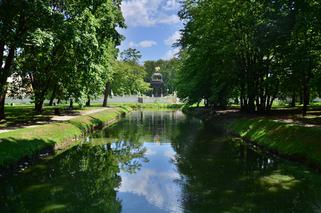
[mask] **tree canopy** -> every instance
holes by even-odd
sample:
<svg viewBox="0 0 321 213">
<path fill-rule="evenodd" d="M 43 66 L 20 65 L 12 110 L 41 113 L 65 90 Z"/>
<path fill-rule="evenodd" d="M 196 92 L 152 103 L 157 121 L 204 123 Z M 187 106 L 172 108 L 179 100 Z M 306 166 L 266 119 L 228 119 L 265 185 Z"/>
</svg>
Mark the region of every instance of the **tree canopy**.
<svg viewBox="0 0 321 213">
<path fill-rule="evenodd" d="M 25 86 L 32 88 L 36 111 L 41 112 L 44 100 L 49 96 L 53 98 L 66 99 L 70 98 L 80 101 L 101 95 L 112 72 L 111 64 L 118 54 L 116 46 L 120 44 L 122 37 L 117 31 L 117 27 L 125 27 L 124 20 L 120 8 L 121 1 L 117 0 L 84 1 L 76 0 L 59 1 L 41 0 L 24 1 L 12 0 L 3 0 L 0 5 L 0 61 L 1 65 L 0 88 L 0 118 L 4 118 L 4 103 L 8 87 L 7 80 L 14 72 L 23 79 Z"/>
<path fill-rule="evenodd" d="M 178 94 L 190 104 L 197 103 L 204 99 L 207 106 L 220 107 L 225 107 L 232 98 L 240 102 L 241 110 L 250 112 L 257 111 L 263 112 L 270 110 L 273 102 L 276 98 L 293 97 L 295 103 L 297 96 L 302 100 L 304 115 L 312 93 L 319 90 L 317 84 L 319 80 L 321 32 L 321 20 L 320 13 L 321 5 L 319 1 L 296 0 L 290 1 L 269 1 L 255 0 L 237 1 L 207 0 L 203 1 L 185 0 L 179 14 L 185 25 L 182 31 L 182 37 L 180 42 L 181 50 L 180 56 L 181 62 L 178 78 Z"/>
</svg>

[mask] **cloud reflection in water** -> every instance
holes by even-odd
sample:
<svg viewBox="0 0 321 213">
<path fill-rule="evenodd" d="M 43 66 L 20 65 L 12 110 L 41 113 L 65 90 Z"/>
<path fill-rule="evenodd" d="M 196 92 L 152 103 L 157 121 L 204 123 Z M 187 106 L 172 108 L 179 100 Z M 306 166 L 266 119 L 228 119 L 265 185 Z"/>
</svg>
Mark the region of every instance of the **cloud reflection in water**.
<svg viewBox="0 0 321 213">
<path fill-rule="evenodd" d="M 143 163 L 141 170 L 134 174 L 130 174 L 123 172 L 120 173 L 122 180 L 121 185 L 119 189 L 118 198 L 122 200 L 123 212 L 130 211 L 129 206 L 135 206 L 135 203 L 143 203 L 147 201 L 149 205 L 142 205 L 145 207 L 139 212 L 156 212 L 183 212 L 180 206 L 181 189 L 176 180 L 180 178 L 180 176 L 177 172 L 176 167 L 171 161 L 174 159 L 175 153 L 170 144 L 145 143 L 144 145 L 147 150 L 145 156 L 149 159 L 149 163 Z"/>
</svg>

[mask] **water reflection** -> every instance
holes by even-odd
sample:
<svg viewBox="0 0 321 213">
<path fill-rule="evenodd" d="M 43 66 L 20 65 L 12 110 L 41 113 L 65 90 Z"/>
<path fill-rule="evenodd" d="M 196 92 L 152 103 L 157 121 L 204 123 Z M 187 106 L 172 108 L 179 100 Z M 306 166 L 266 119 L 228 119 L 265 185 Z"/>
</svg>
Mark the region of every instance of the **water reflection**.
<svg viewBox="0 0 321 213">
<path fill-rule="evenodd" d="M 319 212 L 320 208 L 319 204 L 321 199 L 320 188 L 320 180 L 319 175 L 314 175 L 295 165 L 252 150 L 243 143 L 238 143 L 237 141 L 222 134 L 221 128 L 216 129 L 217 125 L 205 125 L 200 129 L 195 132 L 191 133 L 190 128 L 191 124 L 185 122 L 178 128 L 180 133 L 172 141 L 173 146 L 177 154 L 176 164 L 180 173 L 183 177 L 180 182 L 182 185 L 182 197 L 184 209 L 193 212 L 308 212 Z"/>
<path fill-rule="evenodd" d="M 147 155 L 149 162 L 143 166 L 139 172 L 135 174 L 130 174 L 123 172 L 121 173 L 122 181 L 121 185 L 119 189 L 118 198 L 123 201 L 123 212 L 135 212 L 136 206 L 141 206 L 139 209 L 146 212 L 155 212 L 162 210 L 172 212 L 180 212 L 181 210 L 179 202 L 181 195 L 180 187 L 175 183 L 180 177 L 176 170 L 175 164 L 172 164 L 171 159 L 174 159 L 174 152 L 169 144 L 162 144 L 154 145 L 156 144 L 145 143 L 145 147 L 147 148 Z M 147 203 L 147 207 L 143 205 L 143 203 Z"/>
<path fill-rule="evenodd" d="M 181 188 L 177 182 L 181 178 L 173 161 L 175 160 L 175 152 L 170 144 L 170 140 L 177 132 L 177 125 L 185 120 L 185 116 L 179 111 L 173 111 L 171 112 L 138 112 L 127 118 L 112 128 L 106 129 L 103 135 L 116 140 L 129 141 L 136 144 L 142 144 L 146 150 L 144 159 L 140 159 L 139 163 L 143 165 L 138 173 L 129 173 L 125 171 L 119 172 L 122 179 L 118 192 L 117 198 L 122 201 L 122 212 L 135 212 L 138 208 L 140 212 L 183 212 L 180 204 L 181 192 Z"/>
<path fill-rule="evenodd" d="M 81 146 L 77 146 L 57 156 L 53 160 L 48 160 L 25 171 L 20 175 L 7 177 L 2 181 L 0 186 L 1 194 L 0 196 L 1 200 L 0 212 L 93 212 L 121 212 L 121 203 L 116 194 L 116 190 L 120 185 L 121 181 L 119 164 L 123 171 L 131 172 L 135 172 L 142 166 L 131 159 L 138 159 L 142 157 L 145 149 L 134 145 L 132 149 L 129 144 L 116 142 L 111 146 L 107 144 L 96 146 L 85 145 Z"/>
<path fill-rule="evenodd" d="M 137 112 L 126 118 L 116 125 L 93 134 L 82 144 L 30 168 L 17 175 L 12 175 L 1 179 L 0 186 L 0 212 L 321 212 L 321 182 L 320 175 L 314 174 L 303 168 L 253 149 L 237 139 L 229 137 L 224 131 L 221 124 L 213 124 L 203 123 L 198 120 L 184 116 L 179 110 L 168 112 Z"/>
</svg>

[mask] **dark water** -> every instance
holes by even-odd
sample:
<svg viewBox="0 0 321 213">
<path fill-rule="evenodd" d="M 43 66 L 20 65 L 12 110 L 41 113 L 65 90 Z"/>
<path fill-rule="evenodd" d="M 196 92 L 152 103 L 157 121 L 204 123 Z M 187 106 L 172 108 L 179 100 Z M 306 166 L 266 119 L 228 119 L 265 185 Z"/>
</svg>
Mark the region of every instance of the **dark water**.
<svg viewBox="0 0 321 213">
<path fill-rule="evenodd" d="M 146 112 L 135 112 L 113 127 L 98 132 L 90 137 L 82 144 L 60 154 L 42 161 L 18 174 L 8 176 L 0 178 L 0 212 L 153 212 L 312 212 L 321 212 L 321 176 L 313 173 L 302 167 L 296 165 L 253 150 L 238 140 L 230 137 L 213 125 L 203 123 L 196 119 L 186 117 L 180 111 L 172 112 Z"/>
</svg>

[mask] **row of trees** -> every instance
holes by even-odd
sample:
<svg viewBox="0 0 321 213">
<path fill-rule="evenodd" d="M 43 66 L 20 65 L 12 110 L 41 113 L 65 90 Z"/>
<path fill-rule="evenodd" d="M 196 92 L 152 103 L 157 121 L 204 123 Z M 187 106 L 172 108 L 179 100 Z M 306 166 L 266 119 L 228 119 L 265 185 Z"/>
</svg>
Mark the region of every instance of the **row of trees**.
<svg viewBox="0 0 321 213">
<path fill-rule="evenodd" d="M 121 0 L 97 0 L 93 1 L 73 0 L 2 0 L 0 4 L 0 120 L 5 117 L 4 108 L 6 95 L 18 96 L 22 94 L 31 95 L 34 100 L 36 112 L 41 112 L 45 100 L 49 100 L 51 105 L 54 99 L 63 100 L 70 100 L 71 106 L 73 101 L 82 102 L 86 101 L 87 105 L 90 105 L 90 100 L 104 93 L 104 106 L 108 105 L 107 100 L 112 88 L 115 94 L 133 93 L 146 90 L 147 86 L 142 82 L 146 74 L 136 59 L 134 61 L 126 50 L 124 56 L 128 56 L 130 60 L 117 61 L 118 51 L 117 47 L 123 38 L 116 29 L 125 27 L 124 20 L 120 8 Z M 11 83 L 7 84 L 9 79 Z"/>
<path fill-rule="evenodd" d="M 264 112 L 270 110 L 273 102 L 277 98 L 281 99 L 291 97 L 293 105 L 299 97 L 303 104 L 303 114 L 305 114 L 311 97 L 321 94 L 320 82 L 321 78 L 320 68 L 321 46 L 321 3 L 316 0 L 288 0 L 272 1 L 254 0 L 236 1 L 214 0 L 186 0 L 179 14 L 185 25 L 180 43 L 182 50 L 180 54 L 181 61 L 177 87 L 179 96 L 186 99 L 189 104 L 197 103 L 204 99 L 208 106 L 225 107 L 232 98 L 240 102 L 241 110 L 251 112 L 255 111 Z"/>
</svg>

